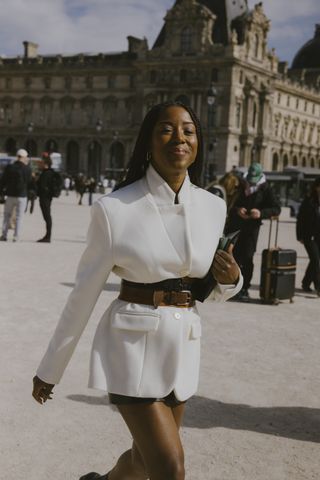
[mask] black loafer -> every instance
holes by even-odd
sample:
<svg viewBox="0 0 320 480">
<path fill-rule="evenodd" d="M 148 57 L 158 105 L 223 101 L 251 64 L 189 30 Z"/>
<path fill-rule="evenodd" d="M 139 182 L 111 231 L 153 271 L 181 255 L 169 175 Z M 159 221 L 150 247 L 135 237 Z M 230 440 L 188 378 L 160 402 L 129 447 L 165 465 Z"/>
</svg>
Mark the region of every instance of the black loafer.
<svg viewBox="0 0 320 480">
<path fill-rule="evenodd" d="M 81 476 L 79 480 L 100 480 L 102 478 L 101 475 L 96 472 L 91 472 L 83 476 Z"/>
<path fill-rule="evenodd" d="M 108 473 L 104 475 L 101 475 L 95 472 L 91 472 L 83 476 L 81 476 L 79 480 L 108 480 Z"/>
</svg>

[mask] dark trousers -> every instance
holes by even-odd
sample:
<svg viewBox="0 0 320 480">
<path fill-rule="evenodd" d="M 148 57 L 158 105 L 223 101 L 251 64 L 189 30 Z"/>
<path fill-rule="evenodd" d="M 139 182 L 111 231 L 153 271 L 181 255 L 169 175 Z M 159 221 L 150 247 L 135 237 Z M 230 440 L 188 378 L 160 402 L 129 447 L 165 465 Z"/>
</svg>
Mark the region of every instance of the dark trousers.
<svg viewBox="0 0 320 480">
<path fill-rule="evenodd" d="M 51 210 L 51 206 L 52 198 L 48 197 L 40 197 L 39 201 L 42 214 L 46 224 L 46 233 L 45 237 L 49 239 L 51 239 L 52 224 Z"/>
<path fill-rule="evenodd" d="M 309 257 L 309 263 L 302 281 L 303 287 L 310 287 L 312 281 L 316 290 L 320 292 L 320 238 L 316 239 L 315 238 L 311 239 L 304 239 L 304 245 Z"/>
<path fill-rule="evenodd" d="M 241 270 L 243 277 L 244 281 L 243 285 L 243 289 L 249 289 L 251 285 L 251 281 L 253 274 L 254 267 L 253 260 L 254 255 L 256 248 L 259 232 L 259 227 L 252 230 L 245 230 L 241 231 L 239 238 L 234 248 L 233 253 L 234 257 L 238 264 Z"/>
</svg>

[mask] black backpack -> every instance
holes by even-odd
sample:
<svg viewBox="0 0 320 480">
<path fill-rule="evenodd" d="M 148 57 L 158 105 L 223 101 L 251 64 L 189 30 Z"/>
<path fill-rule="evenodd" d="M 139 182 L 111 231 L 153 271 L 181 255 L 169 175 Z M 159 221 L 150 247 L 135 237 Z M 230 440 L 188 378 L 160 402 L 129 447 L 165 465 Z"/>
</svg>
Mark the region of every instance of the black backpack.
<svg viewBox="0 0 320 480">
<path fill-rule="evenodd" d="M 51 191 L 52 197 L 58 198 L 60 196 L 62 189 L 62 178 L 60 174 L 58 172 L 54 171 L 52 175 L 51 186 Z"/>
</svg>

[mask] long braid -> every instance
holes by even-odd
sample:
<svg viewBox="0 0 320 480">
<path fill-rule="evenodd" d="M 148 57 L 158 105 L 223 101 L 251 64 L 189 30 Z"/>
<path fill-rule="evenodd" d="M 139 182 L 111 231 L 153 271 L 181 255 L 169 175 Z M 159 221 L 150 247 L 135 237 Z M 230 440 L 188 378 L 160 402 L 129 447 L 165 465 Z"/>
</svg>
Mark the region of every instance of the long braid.
<svg viewBox="0 0 320 480">
<path fill-rule="evenodd" d="M 188 170 L 191 182 L 196 185 L 200 185 L 200 181 L 203 161 L 203 139 L 201 125 L 194 111 L 189 107 L 178 101 L 169 101 L 153 106 L 146 115 L 142 123 L 131 158 L 128 164 L 128 168 L 125 179 L 115 188 L 118 189 L 122 188 L 142 178 L 145 174 L 149 164 L 147 156 L 154 127 L 160 115 L 166 108 L 174 106 L 179 106 L 185 109 L 189 114 L 195 126 L 198 142 L 198 149 L 196 158 Z"/>
</svg>

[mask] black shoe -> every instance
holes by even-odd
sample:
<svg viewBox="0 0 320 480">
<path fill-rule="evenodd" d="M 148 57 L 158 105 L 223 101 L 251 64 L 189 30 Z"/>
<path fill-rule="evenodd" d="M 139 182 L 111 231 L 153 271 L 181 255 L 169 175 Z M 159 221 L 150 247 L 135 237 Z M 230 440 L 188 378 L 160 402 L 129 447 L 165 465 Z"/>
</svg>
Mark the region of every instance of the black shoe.
<svg viewBox="0 0 320 480">
<path fill-rule="evenodd" d="M 42 238 L 38 240 L 37 239 L 37 243 L 49 243 L 51 242 L 50 238 L 46 237 L 44 237 Z"/>
<path fill-rule="evenodd" d="M 302 284 L 302 289 L 304 292 L 311 293 L 313 291 L 310 287 L 310 286 Z"/>
<path fill-rule="evenodd" d="M 239 293 L 239 301 L 245 302 L 249 302 L 250 300 L 250 296 L 248 290 L 248 289 L 243 288 Z"/>
<path fill-rule="evenodd" d="M 0 241 L 7 241 L 7 236 L 6 238 L 3 234 L 0 238 Z"/>
<path fill-rule="evenodd" d="M 81 476 L 79 480 L 108 480 L 108 478 L 109 474 L 101 475 L 95 472 L 91 472 L 83 476 Z"/>
<path fill-rule="evenodd" d="M 101 479 L 101 475 L 95 472 L 91 472 L 83 476 L 81 476 L 79 480 L 97 480 Z"/>
</svg>

